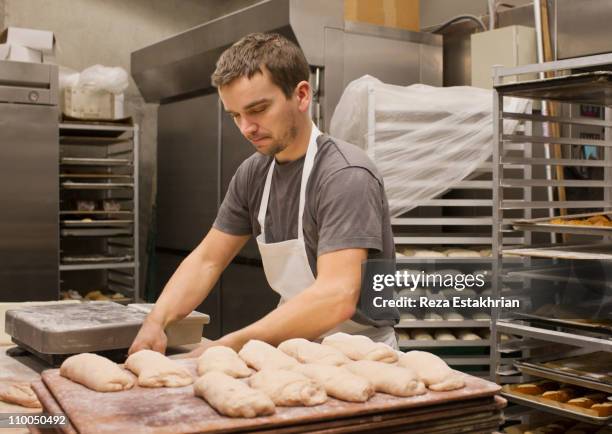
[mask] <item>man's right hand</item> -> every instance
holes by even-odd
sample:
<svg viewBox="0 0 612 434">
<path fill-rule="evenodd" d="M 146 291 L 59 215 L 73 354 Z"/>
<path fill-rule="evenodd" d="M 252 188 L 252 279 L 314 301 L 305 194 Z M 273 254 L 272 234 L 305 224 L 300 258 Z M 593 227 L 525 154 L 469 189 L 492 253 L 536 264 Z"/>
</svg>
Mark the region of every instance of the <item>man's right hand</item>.
<svg viewBox="0 0 612 434">
<path fill-rule="evenodd" d="M 143 349 L 149 349 L 164 354 L 167 346 L 167 337 L 162 326 L 159 322 L 146 318 L 128 352 L 128 356 Z"/>
</svg>

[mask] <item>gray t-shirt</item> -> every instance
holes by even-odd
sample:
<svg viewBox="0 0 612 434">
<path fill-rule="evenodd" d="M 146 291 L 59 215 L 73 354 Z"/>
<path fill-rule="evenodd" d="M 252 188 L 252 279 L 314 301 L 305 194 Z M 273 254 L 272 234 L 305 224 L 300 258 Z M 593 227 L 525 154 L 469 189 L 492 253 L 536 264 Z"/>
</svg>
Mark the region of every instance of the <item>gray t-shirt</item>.
<svg viewBox="0 0 612 434">
<path fill-rule="evenodd" d="M 317 140 L 318 150 L 306 190 L 306 201 L 303 219 L 304 238 L 307 254 L 313 275 L 317 275 L 316 260 L 319 255 L 338 250 L 350 248 L 368 248 L 368 259 L 395 259 L 395 251 L 388 206 L 382 178 L 365 152 L 353 145 L 322 134 Z M 213 226 L 220 231 L 235 235 L 259 235 L 261 231 L 257 218 L 266 177 L 273 157 L 255 153 L 241 164 L 232 179 Z M 276 164 L 272 179 L 268 208 L 265 220 L 267 244 L 297 238 L 298 222 L 299 194 L 304 158 L 283 164 Z M 378 326 L 394 325 L 394 320 L 374 320 L 359 309 L 352 319 L 360 323 Z"/>
</svg>

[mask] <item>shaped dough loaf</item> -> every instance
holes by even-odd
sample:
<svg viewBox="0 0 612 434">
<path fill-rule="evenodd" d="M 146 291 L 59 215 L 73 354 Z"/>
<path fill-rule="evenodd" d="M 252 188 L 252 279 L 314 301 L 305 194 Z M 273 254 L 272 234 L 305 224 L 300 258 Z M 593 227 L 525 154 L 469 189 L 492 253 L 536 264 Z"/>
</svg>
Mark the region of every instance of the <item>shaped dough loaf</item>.
<svg viewBox="0 0 612 434">
<path fill-rule="evenodd" d="M 328 395 L 344 401 L 355 402 L 365 402 L 375 394 L 374 386 L 366 379 L 352 373 L 343 367 L 327 365 L 311 364 L 299 364 L 292 369 L 300 373 L 322 385 Z"/>
<path fill-rule="evenodd" d="M 345 364 L 352 361 L 341 352 L 333 347 L 312 342 L 302 338 L 295 338 L 282 342 L 278 347 L 279 350 L 303 363 L 314 363 L 338 366 Z"/>
<path fill-rule="evenodd" d="M 324 338 L 321 344 L 330 346 L 338 350 L 352 360 L 370 360 L 388 363 L 393 363 L 397 361 L 397 353 L 390 347 L 382 343 L 376 343 L 366 336 L 360 335 L 350 335 L 345 333 L 339 332 Z"/>
<path fill-rule="evenodd" d="M 259 371 L 264 368 L 277 369 L 289 369 L 298 364 L 297 360 L 289 356 L 280 350 L 265 342 L 257 340 L 251 340 L 242 347 L 239 353 L 240 358 L 246 362 L 251 367 Z"/>
<path fill-rule="evenodd" d="M 281 406 L 313 406 L 321 404 L 327 401 L 327 395 L 324 388 L 318 383 L 300 373 L 287 370 L 275 369 L 263 369 L 249 378 L 249 385 L 253 388 L 261 391 L 271 398 L 274 404 Z"/>
<path fill-rule="evenodd" d="M 30 408 L 40 408 L 42 407 L 36 395 L 32 390 L 29 384 L 20 382 L 16 383 L 0 383 L 0 400 L 9 403 Z"/>
<path fill-rule="evenodd" d="M 127 359 L 124 366 L 138 376 L 138 382 L 139 386 L 148 387 L 179 387 L 186 386 L 193 383 L 193 378 L 188 370 L 175 361 L 156 351 L 145 349 L 132 354 Z"/>
<path fill-rule="evenodd" d="M 216 371 L 212 371 L 207 373 L 196 381 L 194 385 L 194 389 L 195 395 L 204 398 L 215 410 L 224 415 L 231 417 L 246 417 L 250 418 L 265 415 L 272 415 L 275 411 L 275 405 L 267 395 L 261 391 L 250 388 L 246 383 L 221 372 Z"/>
<path fill-rule="evenodd" d="M 133 376 L 120 367 L 115 363 L 108 359 L 93 353 L 82 353 L 68 358 L 63 362 L 60 368 L 60 375 L 93 390 L 101 392 L 112 392 L 130 389 L 135 384 Z"/>
<path fill-rule="evenodd" d="M 207 349 L 197 360 L 197 372 L 200 377 L 208 372 L 215 371 L 222 372 L 234 378 L 242 378 L 250 376 L 252 372 L 245 363 L 232 348 L 223 346 L 214 346 Z"/>
<path fill-rule="evenodd" d="M 450 368 L 442 359 L 435 355 L 424 351 L 410 351 L 400 356 L 398 363 L 399 366 L 411 369 L 415 372 L 418 378 L 430 389 L 436 391 L 447 391 L 457 389 L 464 387 L 464 382 L 461 376 Z"/>
<path fill-rule="evenodd" d="M 351 372 L 371 382 L 377 392 L 381 392 L 402 397 L 407 397 L 426 393 L 426 388 L 411 369 L 374 361 L 363 360 L 349 363 L 345 367 Z"/>
</svg>

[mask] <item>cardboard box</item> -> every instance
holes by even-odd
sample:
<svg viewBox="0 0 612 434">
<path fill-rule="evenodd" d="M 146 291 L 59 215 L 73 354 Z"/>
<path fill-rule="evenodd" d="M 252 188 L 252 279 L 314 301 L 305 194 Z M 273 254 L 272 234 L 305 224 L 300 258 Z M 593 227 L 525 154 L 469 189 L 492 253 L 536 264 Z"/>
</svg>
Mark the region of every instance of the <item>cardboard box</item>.
<svg viewBox="0 0 612 434">
<path fill-rule="evenodd" d="M 47 54 L 53 53 L 54 49 L 55 38 L 53 32 L 49 31 L 31 29 L 14 27 L 9 27 L 1 34 L 0 41 L 5 42 L 10 45 L 17 45 L 40 51 Z"/>
<path fill-rule="evenodd" d="M 493 65 L 502 65 L 506 67 L 513 67 L 530 64 L 537 63 L 537 56 L 536 33 L 533 28 L 524 26 L 514 25 L 483 32 L 471 34 L 471 85 L 476 87 L 491 89 L 493 85 L 492 69 Z M 537 79 L 537 74 L 525 74 L 520 76 L 508 76 L 504 78 L 504 82 L 519 81 Z"/>
<path fill-rule="evenodd" d="M 95 90 L 84 88 L 73 88 L 69 87 L 64 89 L 62 103 L 62 112 L 67 116 L 80 119 L 103 120 L 112 120 L 119 119 L 124 117 L 124 111 L 123 106 L 124 98 L 123 94 L 117 95 L 104 91 Z"/>
<path fill-rule="evenodd" d="M 42 63 L 42 54 L 40 51 L 36 50 L 26 47 L 18 45 L 10 44 L 0 44 L 0 60 L 5 60 L 25 62 L 38 63 Z"/>
<path fill-rule="evenodd" d="M 344 0 L 345 20 L 349 21 L 369 23 L 381 26 L 392 27 L 415 31 L 420 31 L 419 10 L 419 0 Z"/>
</svg>

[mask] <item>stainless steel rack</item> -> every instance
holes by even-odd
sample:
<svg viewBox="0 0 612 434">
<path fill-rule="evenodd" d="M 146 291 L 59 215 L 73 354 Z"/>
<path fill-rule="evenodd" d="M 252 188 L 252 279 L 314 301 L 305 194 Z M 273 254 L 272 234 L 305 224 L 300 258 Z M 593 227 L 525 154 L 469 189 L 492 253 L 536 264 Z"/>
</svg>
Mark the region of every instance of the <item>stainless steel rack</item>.
<svg viewBox="0 0 612 434">
<path fill-rule="evenodd" d="M 138 209 L 139 187 L 138 172 L 139 150 L 139 126 L 135 125 L 108 123 L 71 121 L 60 123 L 60 174 L 59 178 L 60 192 L 60 285 L 62 290 L 76 290 L 84 295 L 88 291 L 102 289 L 109 292 L 116 292 L 133 301 L 140 301 L 139 264 L 139 226 Z M 79 209 L 78 204 L 87 201 L 86 209 Z"/>
<path fill-rule="evenodd" d="M 606 213 L 612 206 L 612 124 L 610 90 L 612 86 L 612 72 L 582 72 L 608 68 L 612 63 L 612 54 L 606 54 L 511 68 L 494 67 L 494 109 L 493 200 L 494 204 L 493 223 L 493 293 L 497 298 L 509 275 L 515 279 L 513 289 L 523 303 L 518 315 L 509 310 L 493 309 L 491 377 L 502 384 L 529 381 L 533 378 L 564 379 L 566 383 L 583 386 L 560 372 L 529 369 L 529 363 L 544 355 L 562 359 L 575 352 L 612 351 L 612 333 L 580 323 L 579 305 L 586 304 L 593 288 L 601 292 L 597 312 L 603 312 L 610 299 L 607 293 L 610 284 L 596 274 L 578 278 L 567 271 L 600 264 L 604 273 L 612 260 L 611 231 L 583 225 L 554 224 L 552 218 L 584 218 L 589 215 Z M 592 423 L 609 423 L 605 418 L 585 418 L 583 414 L 546 405 L 515 394 L 507 394 L 508 399 L 523 406 Z M 542 105 L 542 112 L 529 114 L 509 113 L 503 110 L 503 97 L 527 98 L 536 106 Z M 530 123 L 532 134 L 506 134 L 503 127 L 505 119 L 518 119 Z M 528 143 L 525 157 L 511 155 L 507 148 L 517 142 Z M 578 179 L 567 179 L 571 167 L 597 169 Z M 537 80 L 507 83 L 510 77 L 538 73 L 542 77 Z M 507 238 L 515 235 L 523 236 L 526 242 L 521 246 L 504 248 Z M 507 170 L 516 167 L 524 168 L 525 178 L 507 177 Z M 501 333 L 513 336 L 513 348 L 509 351 L 500 340 Z M 504 257 L 519 258 L 520 267 L 512 266 Z M 569 299 L 575 303 L 566 307 L 568 313 L 558 313 Z M 550 305 L 537 306 L 543 300 L 551 300 Z M 544 79 L 545 73 L 563 74 Z M 585 110 L 585 104 L 596 107 L 592 110 Z M 504 358 L 508 353 L 514 357 Z M 590 153 L 586 159 L 587 147 Z"/>
</svg>

